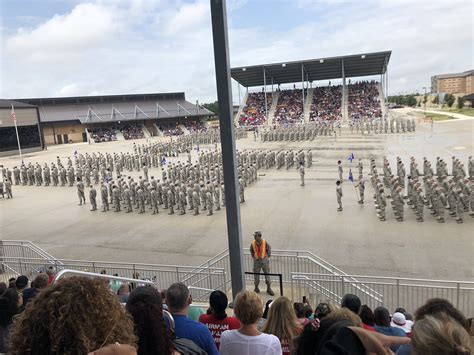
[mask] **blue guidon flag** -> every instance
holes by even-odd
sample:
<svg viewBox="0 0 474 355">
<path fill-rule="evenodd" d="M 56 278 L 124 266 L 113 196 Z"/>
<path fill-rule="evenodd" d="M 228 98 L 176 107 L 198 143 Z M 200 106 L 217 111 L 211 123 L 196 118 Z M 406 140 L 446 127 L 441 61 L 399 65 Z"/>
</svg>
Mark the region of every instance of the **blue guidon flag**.
<svg viewBox="0 0 474 355">
<path fill-rule="evenodd" d="M 351 169 L 349 171 L 349 175 L 348 180 L 352 182 L 354 182 L 353 177 L 353 175 Z"/>
<path fill-rule="evenodd" d="M 352 152 L 351 155 L 347 158 L 348 162 L 349 160 L 351 164 L 355 158 L 354 154 Z"/>
</svg>

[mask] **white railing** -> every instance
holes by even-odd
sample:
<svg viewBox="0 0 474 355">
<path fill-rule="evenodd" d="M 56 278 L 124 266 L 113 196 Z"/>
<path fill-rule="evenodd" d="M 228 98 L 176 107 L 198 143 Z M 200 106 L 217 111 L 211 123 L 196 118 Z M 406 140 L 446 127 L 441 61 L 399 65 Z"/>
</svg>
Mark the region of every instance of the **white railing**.
<svg viewBox="0 0 474 355">
<path fill-rule="evenodd" d="M 425 303 L 428 299 L 437 297 L 447 299 L 457 308 L 467 315 L 474 313 L 474 282 L 403 278 L 351 275 L 330 276 L 326 274 L 316 273 L 291 273 L 292 280 L 291 287 L 292 299 L 301 299 L 303 295 L 315 303 L 328 300 L 339 304 L 341 295 L 349 293 L 356 294 L 362 302 L 372 308 L 383 306 L 393 311 L 398 307 L 402 307 L 412 312 Z M 377 292 L 377 297 L 371 297 L 365 292 L 360 292 L 365 286 Z"/>
</svg>

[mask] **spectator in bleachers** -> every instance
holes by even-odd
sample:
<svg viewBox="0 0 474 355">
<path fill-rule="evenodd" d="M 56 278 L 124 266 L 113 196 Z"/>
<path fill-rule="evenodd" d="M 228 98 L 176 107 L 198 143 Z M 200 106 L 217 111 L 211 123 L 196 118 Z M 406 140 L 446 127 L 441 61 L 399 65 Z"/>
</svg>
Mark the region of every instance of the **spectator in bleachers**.
<svg viewBox="0 0 474 355">
<path fill-rule="evenodd" d="M 257 327 L 260 332 L 263 327 L 268 318 L 268 313 L 271 305 L 273 301 L 272 299 L 268 299 L 265 304 L 264 311 L 261 318 L 259 320 L 257 324 Z"/>
<path fill-rule="evenodd" d="M 152 287 L 144 286 L 135 288 L 130 295 L 125 308 L 129 311 L 134 320 L 135 326 L 135 333 L 138 338 L 138 355 L 167 354 L 171 354 L 173 349 L 170 332 L 167 329 L 163 315 L 162 300 L 159 291 Z"/>
<path fill-rule="evenodd" d="M 166 137 L 167 136 L 179 136 L 184 134 L 184 133 L 179 126 L 179 124 L 174 122 L 172 123 L 167 123 L 169 124 L 164 123 L 160 125 L 160 129 Z"/>
<path fill-rule="evenodd" d="M 7 284 L 4 282 L 0 282 L 0 296 L 4 294 L 3 293 L 7 290 Z"/>
<path fill-rule="evenodd" d="M 371 331 L 375 331 L 374 327 L 375 325 L 374 315 L 371 309 L 371 308 L 366 305 L 362 305 L 360 309 L 359 315 L 362 321 L 362 324 L 363 328 Z"/>
<path fill-rule="evenodd" d="M 46 273 L 48 276 L 48 285 L 50 285 L 54 279 L 56 274 L 56 271 L 54 267 L 52 266 L 51 266 L 46 269 Z"/>
<path fill-rule="evenodd" d="M 249 93 L 247 97 L 246 105 L 245 105 L 239 118 L 239 126 L 250 126 L 261 125 L 266 122 L 265 97 L 265 92 L 258 92 L 256 93 Z M 267 112 L 269 111 L 272 104 L 272 94 L 267 92 Z"/>
<path fill-rule="evenodd" d="M 116 135 L 114 130 L 110 128 L 101 128 L 91 133 L 91 137 L 94 141 L 96 143 L 104 142 L 115 141 L 117 140 Z"/>
<path fill-rule="evenodd" d="M 211 333 L 215 341 L 217 349 L 219 350 L 221 334 L 224 330 L 240 329 L 240 323 L 235 317 L 228 317 L 225 311 L 228 305 L 228 298 L 222 291 L 216 290 L 211 293 L 209 299 L 210 307 L 207 314 L 202 314 L 199 318 L 199 322 L 205 325 Z"/>
<path fill-rule="evenodd" d="M 376 332 L 389 336 L 393 336 L 406 337 L 406 333 L 402 329 L 393 327 L 389 324 L 391 323 L 389 311 L 384 307 L 377 307 L 374 311 L 375 328 L 374 328 Z M 391 347 L 391 350 L 395 352 L 399 349 L 399 345 Z"/>
<path fill-rule="evenodd" d="M 409 336 L 411 335 L 411 325 L 408 324 L 404 314 L 400 312 L 396 312 L 392 314 L 390 326 L 401 329 Z"/>
<path fill-rule="evenodd" d="M 135 345 L 135 338 L 133 330 L 133 320 L 111 292 L 102 279 L 91 279 L 84 277 L 71 277 L 62 280 L 54 285 L 43 290 L 28 305 L 23 313 L 16 318 L 11 329 L 11 355 L 43 354 L 57 355 L 62 354 L 87 354 L 105 345 L 117 343 Z"/>
<path fill-rule="evenodd" d="M 351 121 L 357 121 L 365 119 L 381 118 L 382 114 L 379 97 L 379 92 L 377 86 L 377 82 L 373 81 L 361 81 L 348 86 L 348 110 Z"/>
<path fill-rule="evenodd" d="M 300 334 L 303 328 L 297 321 L 294 310 L 288 298 L 281 296 L 274 301 L 270 307 L 268 319 L 262 330 L 264 333 L 276 335 L 280 341 L 283 355 L 290 355 L 290 343 L 295 336 Z"/>
<path fill-rule="evenodd" d="M 297 319 L 296 320 L 297 324 L 302 328 L 307 324 L 309 323 L 309 319 L 306 316 L 305 312 L 305 308 L 304 304 L 299 302 L 295 302 L 293 305 L 293 306 L 295 313 Z"/>
<path fill-rule="evenodd" d="M 37 295 L 40 291 L 48 286 L 48 277 L 45 273 L 41 273 L 36 276 L 31 285 L 31 288 L 25 289 L 22 294 L 23 296 L 23 304 L 26 306 L 30 300 L 31 300 L 37 296 Z"/>
<path fill-rule="evenodd" d="M 175 333 L 177 337 L 188 339 L 192 341 L 210 355 L 218 354 L 218 352 L 213 338 L 207 327 L 200 323 L 190 319 L 187 317 L 189 305 L 192 303 L 192 298 L 187 287 L 182 283 L 173 283 L 167 290 L 166 295 L 168 308 L 174 319 L 175 323 Z"/>
<path fill-rule="evenodd" d="M 140 139 L 144 138 L 144 134 L 142 128 L 136 125 L 126 125 L 120 129 L 123 135 L 126 140 L 139 139 Z"/>
<path fill-rule="evenodd" d="M 469 334 L 461 324 L 445 314 L 441 314 L 436 316 L 427 315 L 423 318 L 415 322 L 413 330 L 412 345 L 412 355 L 418 355 L 426 354 L 435 355 L 468 355 L 472 354 L 472 346 Z"/>
<path fill-rule="evenodd" d="M 303 111 L 303 97 L 302 90 L 296 89 L 291 90 L 285 90 L 281 91 L 278 100 L 275 113 L 274 122 L 278 124 L 289 124 L 300 123 L 304 120 Z"/>
<path fill-rule="evenodd" d="M 18 276 L 15 282 L 16 290 L 17 288 L 18 293 L 22 293 L 24 290 L 28 288 L 29 281 L 27 277 L 23 275 L 19 275 L 21 276 Z"/>
<path fill-rule="evenodd" d="M 189 120 L 184 122 L 184 125 L 189 132 L 191 133 L 198 132 L 202 132 L 207 130 L 204 123 L 198 120 Z"/>
<path fill-rule="evenodd" d="M 317 306 L 314 313 L 314 318 L 317 318 L 321 320 L 326 317 L 331 313 L 332 309 L 331 305 L 327 303 L 323 302 L 322 302 L 317 305 Z"/>
<path fill-rule="evenodd" d="M 270 334 L 260 333 L 257 328 L 257 322 L 262 317 L 263 305 L 261 298 L 255 292 L 247 291 L 243 291 L 236 296 L 234 307 L 234 314 L 241 324 L 241 328 L 237 330 L 228 330 L 223 332 L 221 336 L 220 355 L 251 355 L 255 354 L 276 355 L 281 355 L 282 351 L 279 339 L 275 336 Z"/>
<path fill-rule="evenodd" d="M 117 293 L 118 298 L 121 303 L 127 303 L 130 293 L 130 284 L 126 283 L 122 283 Z"/>
<path fill-rule="evenodd" d="M 351 311 L 357 315 L 359 314 L 361 306 L 361 302 L 358 296 L 357 296 L 353 294 L 347 294 L 345 295 L 344 295 L 341 301 L 341 307 L 349 309 Z"/>
<path fill-rule="evenodd" d="M 310 121 L 322 122 L 327 121 L 334 121 L 341 120 L 342 116 L 341 112 L 342 94 L 342 85 L 337 85 L 339 86 L 316 87 L 313 92 L 313 97 L 312 102 L 310 108 Z"/>
<path fill-rule="evenodd" d="M 0 298 L 0 353 L 6 353 L 9 351 L 9 347 L 10 327 L 13 321 L 13 317 L 19 313 L 22 302 L 22 298 L 20 294 L 13 288 L 9 288 L 4 292 Z"/>
</svg>

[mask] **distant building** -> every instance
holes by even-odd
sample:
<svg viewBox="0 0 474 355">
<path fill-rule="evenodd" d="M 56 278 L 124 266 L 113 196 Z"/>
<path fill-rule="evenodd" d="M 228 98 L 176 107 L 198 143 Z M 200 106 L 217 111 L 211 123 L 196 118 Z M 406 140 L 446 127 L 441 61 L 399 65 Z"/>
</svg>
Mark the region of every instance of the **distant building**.
<svg viewBox="0 0 474 355">
<path fill-rule="evenodd" d="M 432 93 L 448 93 L 455 94 L 460 93 L 469 94 L 474 93 L 474 70 L 471 70 L 460 73 L 436 75 L 431 78 Z"/>
</svg>

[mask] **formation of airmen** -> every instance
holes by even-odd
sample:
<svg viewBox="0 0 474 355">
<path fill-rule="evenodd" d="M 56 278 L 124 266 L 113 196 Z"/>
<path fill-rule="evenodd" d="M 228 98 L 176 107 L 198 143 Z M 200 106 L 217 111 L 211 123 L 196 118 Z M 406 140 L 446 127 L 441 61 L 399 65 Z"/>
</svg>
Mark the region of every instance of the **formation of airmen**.
<svg viewBox="0 0 474 355">
<path fill-rule="evenodd" d="M 326 136 L 341 135 L 342 131 L 341 124 L 337 121 L 323 121 L 321 122 L 313 122 L 288 126 L 276 126 L 263 129 L 260 135 L 262 142 L 283 141 L 311 141 L 320 136 Z M 397 119 L 392 118 L 376 120 L 367 119 L 356 121 L 350 121 L 349 126 L 350 134 L 371 134 L 372 131 L 374 134 L 391 133 L 406 133 L 415 132 L 416 126 L 414 118 L 410 119 Z"/>
<path fill-rule="evenodd" d="M 12 172 L 8 169 L 2 166 L 2 176 L 0 180 L 0 196 L 4 199 L 6 194 L 6 199 L 9 199 L 13 198 L 12 189 Z"/>
<path fill-rule="evenodd" d="M 392 172 L 389 161 L 384 156 L 383 161 L 383 177 L 379 176 L 373 157 L 370 162 L 371 182 L 374 189 L 374 201 L 378 218 L 383 222 L 386 216 L 387 199 L 390 199 L 394 215 L 398 221 L 404 221 L 404 204 L 408 205 L 414 212 L 418 222 L 424 222 L 424 209 L 426 205 L 432 214 L 440 224 L 446 222 L 444 217 L 446 209 L 450 216 L 454 216 L 457 223 L 463 223 L 463 214 L 468 211 L 470 216 L 474 218 L 474 160 L 469 156 L 467 173 L 463 164 L 457 157 L 452 157 L 452 174 L 448 175 L 447 163 L 437 156 L 435 171 L 426 157 L 423 158 L 423 168 L 421 174 L 414 156 L 410 158 L 409 171 L 408 176 L 403 162 L 400 157 L 397 157 L 396 175 Z M 360 170 L 359 181 L 363 178 Z"/>
<path fill-rule="evenodd" d="M 366 134 L 370 134 L 372 131 L 374 134 L 391 133 L 404 133 L 415 132 L 416 126 L 414 118 L 410 119 L 399 119 L 389 118 L 391 119 L 372 120 L 366 119 L 354 122 L 349 122 L 349 128 L 351 133 L 359 133 L 363 135 Z"/>
</svg>

